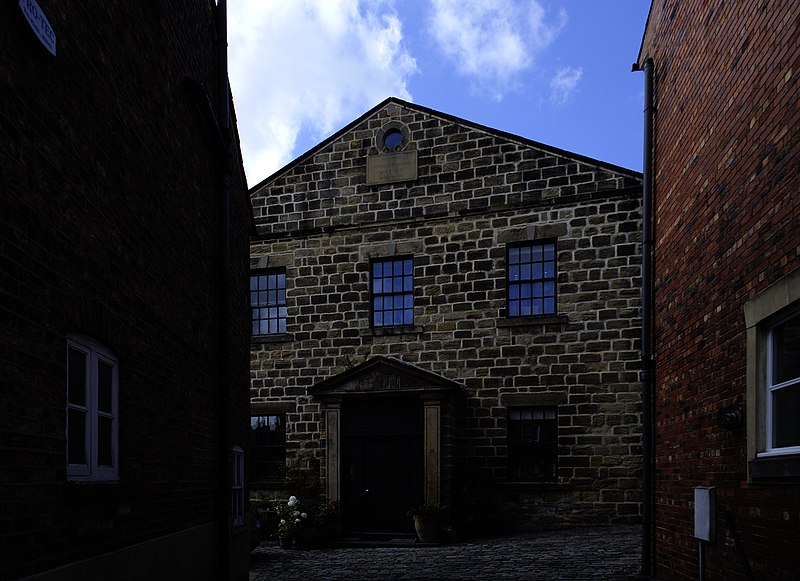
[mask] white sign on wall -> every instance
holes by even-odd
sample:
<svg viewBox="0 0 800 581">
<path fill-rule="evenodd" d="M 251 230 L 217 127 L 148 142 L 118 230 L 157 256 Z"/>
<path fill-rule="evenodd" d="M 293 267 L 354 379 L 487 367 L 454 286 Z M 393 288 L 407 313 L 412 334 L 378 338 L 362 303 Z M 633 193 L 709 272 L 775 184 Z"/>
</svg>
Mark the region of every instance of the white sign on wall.
<svg viewBox="0 0 800 581">
<path fill-rule="evenodd" d="M 56 56 L 56 36 L 46 17 L 41 9 L 34 0 L 19 0 L 19 5 L 26 19 L 39 40 L 52 55 Z"/>
</svg>

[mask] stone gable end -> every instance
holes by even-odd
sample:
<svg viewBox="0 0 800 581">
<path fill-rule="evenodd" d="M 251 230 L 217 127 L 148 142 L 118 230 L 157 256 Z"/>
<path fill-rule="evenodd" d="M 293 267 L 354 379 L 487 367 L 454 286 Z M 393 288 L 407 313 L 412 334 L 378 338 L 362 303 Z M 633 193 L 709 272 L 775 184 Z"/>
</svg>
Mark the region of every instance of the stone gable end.
<svg viewBox="0 0 800 581">
<path fill-rule="evenodd" d="M 255 409 L 286 413 L 286 459 L 313 457 L 328 496 L 348 495 L 348 446 L 360 436 L 347 423 L 374 400 L 376 412 L 391 418 L 388 387 L 364 373 L 352 392 L 342 389 L 333 397 L 318 396 L 318 385 L 383 357 L 460 386 L 443 392 L 405 390 L 400 409 L 425 417 L 415 438 L 425 443 L 424 485 L 415 496 L 461 508 L 452 515 L 463 531 L 483 517 L 524 527 L 637 521 L 640 513 L 640 416 L 641 180 L 639 174 L 391 98 L 251 190 L 257 233 L 251 244 L 252 273 L 279 272 L 285 277 L 285 328 L 253 336 L 251 351 L 251 401 Z M 509 316 L 509 249 L 522 244 L 548 244 L 554 250 L 554 311 L 532 316 Z M 557 456 L 553 477 L 545 482 L 526 481 L 513 475 L 510 423 L 529 411 L 550 416 L 557 426 Z M 414 288 L 403 325 L 376 325 L 372 317 L 374 262 L 408 260 Z"/>
</svg>

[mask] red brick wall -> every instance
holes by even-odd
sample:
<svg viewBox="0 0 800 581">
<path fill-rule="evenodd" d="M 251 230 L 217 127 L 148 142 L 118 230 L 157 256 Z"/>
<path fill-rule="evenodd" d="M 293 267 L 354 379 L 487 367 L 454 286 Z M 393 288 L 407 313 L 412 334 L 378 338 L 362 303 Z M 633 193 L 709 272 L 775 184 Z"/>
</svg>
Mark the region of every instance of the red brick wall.
<svg viewBox="0 0 800 581">
<path fill-rule="evenodd" d="M 0 579 L 14 578 L 213 521 L 217 502 L 217 415 L 218 195 L 215 185 L 215 152 L 201 113 L 184 88 L 185 74 L 204 82 L 215 99 L 216 59 L 212 1 L 187 0 L 169 8 L 161 2 L 101 2 L 89 7 L 79 1 L 38 1 L 57 35 L 57 56 L 52 56 L 39 44 L 15 1 L 0 5 L 0 309 Z M 87 334 L 114 351 L 119 360 L 119 484 L 77 484 L 65 480 L 66 335 Z M 249 207 L 239 158 L 234 159 L 233 187 L 238 199 L 234 213 L 234 351 L 235 376 L 231 407 L 244 431 L 247 419 L 249 330 L 246 289 Z M 230 444 L 245 440 L 239 432 Z"/>
<path fill-rule="evenodd" d="M 747 483 L 746 436 L 716 426 L 716 411 L 737 401 L 745 405 L 746 337 L 742 305 L 773 282 L 800 266 L 800 198 L 798 194 L 800 147 L 798 143 L 800 52 L 798 40 L 798 4 L 792 0 L 733 2 L 656 0 L 652 9 L 639 63 L 652 56 L 655 66 L 655 346 L 656 368 L 655 407 L 656 573 L 666 579 L 695 579 L 697 574 L 697 540 L 693 538 L 693 487 L 701 485 L 717 486 L 717 540 L 707 548 L 706 578 L 712 581 L 746 579 L 741 550 L 736 550 L 736 533 L 756 579 L 795 579 L 800 566 L 800 490 L 797 482 L 783 486 Z M 731 514 L 736 526 L 729 528 L 725 513 Z"/>
</svg>

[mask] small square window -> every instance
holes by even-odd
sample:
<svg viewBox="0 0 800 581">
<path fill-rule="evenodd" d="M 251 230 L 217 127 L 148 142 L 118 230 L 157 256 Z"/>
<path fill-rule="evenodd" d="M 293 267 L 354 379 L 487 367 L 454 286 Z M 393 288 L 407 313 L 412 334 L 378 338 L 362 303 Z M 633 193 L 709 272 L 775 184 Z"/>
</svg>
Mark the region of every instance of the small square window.
<svg viewBox="0 0 800 581">
<path fill-rule="evenodd" d="M 556 310 L 556 242 L 551 241 L 540 243 L 527 243 L 509 247 L 507 254 L 507 312 L 509 317 L 537 316 L 555 314 Z"/>
<path fill-rule="evenodd" d="M 408 325 L 413 325 L 413 258 L 406 257 L 394 259 L 374 261 L 371 268 L 372 320 L 372 327 L 382 327 Z"/>
</svg>

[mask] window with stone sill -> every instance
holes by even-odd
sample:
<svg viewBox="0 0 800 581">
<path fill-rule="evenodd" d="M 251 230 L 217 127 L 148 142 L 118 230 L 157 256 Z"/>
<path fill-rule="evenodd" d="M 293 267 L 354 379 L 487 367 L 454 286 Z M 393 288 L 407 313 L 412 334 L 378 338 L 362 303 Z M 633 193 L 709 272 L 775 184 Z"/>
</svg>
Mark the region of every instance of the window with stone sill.
<svg viewBox="0 0 800 581">
<path fill-rule="evenodd" d="M 552 315 L 556 314 L 556 241 L 546 241 L 528 242 L 507 246 L 507 274 L 506 278 L 507 296 L 507 313 L 510 318 Z"/>
<path fill-rule="evenodd" d="M 793 478 L 800 478 L 800 269 L 797 269 L 749 301 L 744 308 L 747 331 L 747 418 L 748 476 L 751 481 Z"/>
<path fill-rule="evenodd" d="M 525 482 L 557 482 L 557 406 L 526 406 L 509 408 L 507 422 L 508 472 L 508 481 Z"/>
<path fill-rule="evenodd" d="M 283 413 L 264 413 L 251 415 L 251 481 L 255 484 L 264 484 L 281 481 L 284 476 L 284 470 L 286 462 L 286 434 L 285 425 L 287 416 Z"/>
<path fill-rule="evenodd" d="M 250 300 L 252 315 L 252 336 L 264 336 L 285 334 L 287 317 L 286 304 L 286 276 L 285 269 L 273 269 L 254 273 L 250 276 Z"/>
<path fill-rule="evenodd" d="M 390 258 L 374 260 L 371 265 L 371 301 L 372 307 L 371 324 L 373 328 L 407 326 L 414 324 L 413 307 L 414 284 L 413 279 L 413 258 L 408 257 Z"/>
</svg>

